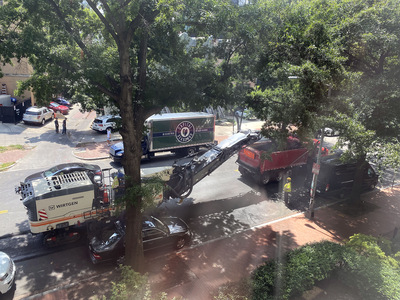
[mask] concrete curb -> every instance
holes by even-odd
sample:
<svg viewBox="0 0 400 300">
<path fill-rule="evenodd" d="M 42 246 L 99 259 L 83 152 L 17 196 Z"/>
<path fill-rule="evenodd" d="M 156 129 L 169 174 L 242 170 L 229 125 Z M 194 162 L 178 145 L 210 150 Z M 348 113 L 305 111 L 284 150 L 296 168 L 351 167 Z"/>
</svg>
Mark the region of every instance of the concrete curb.
<svg viewBox="0 0 400 300">
<path fill-rule="evenodd" d="M 109 155 L 105 156 L 94 157 L 86 158 L 80 157 L 74 153 L 74 152 L 73 150 L 72 155 L 76 158 L 77 158 L 81 160 L 90 161 L 94 160 L 107 159 L 111 157 Z"/>
</svg>

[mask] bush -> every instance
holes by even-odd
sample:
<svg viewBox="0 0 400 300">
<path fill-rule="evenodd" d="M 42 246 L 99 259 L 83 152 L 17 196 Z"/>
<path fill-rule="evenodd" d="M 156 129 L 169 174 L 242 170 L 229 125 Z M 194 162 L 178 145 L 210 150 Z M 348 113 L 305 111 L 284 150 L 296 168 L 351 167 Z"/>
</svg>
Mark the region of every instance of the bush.
<svg viewBox="0 0 400 300">
<path fill-rule="evenodd" d="M 343 257 L 344 264 L 339 273 L 340 279 L 347 285 L 357 288 L 363 299 L 400 299 L 400 278 L 399 265 L 392 252 L 392 246 L 390 241 L 386 239 L 363 235 L 364 234 L 357 234 L 352 236 L 346 244 L 346 250 Z"/>
<path fill-rule="evenodd" d="M 267 299 L 289 299 L 294 296 L 298 295 L 311 288 L 319 281 L 329 278 L 334 272 L 343 283 L 358 290 L 363 299 L 400 299 L 400 275 L 399 264 L 392 243 L 386 239 L 357 234 L 351 237 L 345 246 L 327 241 L 319 243 L 310 244 L 288 252 L 278 259 L 268 261 L 253 272 L 251 284 L 252 288 L 252 300 Z"/>
<path fill-rule="evenodd" d="M 133 270 L 131 267 L 127 266 L 120 265 L 121 276 L 120 281 L 116 282 L 112 282 L 111 294 L 110 299 L 113 300 L 167 300 L 167 293 L 161 293 L 155 296 L 152 296 L 148 279 L 148 275 L 143 275 Z M 171 299 L 176 300 L 176 298 Z"/>
<path fill-rule="evenodd" d="M 216 293 L 218 294 L 213 297 L 214 300 L 249 300 L 251 295 L 251 284 L 249 279 L 248 278 L 244 278 L 238 282 L 231 282 L 219 288 L 218 292 Z"/>
<path fill-rule="evenodd" d="M 342 262 L 344 247 L 336 243 L 326 241 L 319 243 L 306 245 L 302 247 L 288 252 L 279 260 L 272 260 L 267 262 L 256 270 L 252 275 L 253 299 L 288 299 L 293 296 L 300 294 L 311 287 L 318 281 L 328 278 L 332 273 Z"/>
</svg>

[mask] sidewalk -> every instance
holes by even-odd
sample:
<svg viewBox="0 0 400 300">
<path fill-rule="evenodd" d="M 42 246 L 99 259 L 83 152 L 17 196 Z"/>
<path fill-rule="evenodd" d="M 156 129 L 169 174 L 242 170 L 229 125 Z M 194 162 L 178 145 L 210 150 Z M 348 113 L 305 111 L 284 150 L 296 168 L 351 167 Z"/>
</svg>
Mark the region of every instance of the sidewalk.
<svg viewBox="0 0 400 300">
<path fill-rule="evenodd" d="M 147 261 L 149 276 L 153 292 L 162 291 L 167 293 L 170 300 L 173 296 L 191 300 L 211 300 L 213 295 L 221 285 L 230 282 L 234 282 L 248 275 L 258 266 L 268 259 L 273 258 L 286 251 L 310 243 L 326 240 L 340 242 L 356 233 L 370 234 L 376 236 L 392 237 L 394 228 L 400 226 L 400 187 L 364 194 L 365 204 L 359 210 L 353 210 L 345 203 L 339 203 L 319 209 L 315 212 L 315 218 L 312 222 L 302 214 L 298 214 L 250 229 L 234 235 L 225 237 L 191 248 L 187 248 L 178 253 L 173 253 Z M 106 292 L 116 277 L 114 273 L 107 273 L 95 278 L 43 294 L 27 298 L 29 299 L 95 299 Z"/>
</svg>

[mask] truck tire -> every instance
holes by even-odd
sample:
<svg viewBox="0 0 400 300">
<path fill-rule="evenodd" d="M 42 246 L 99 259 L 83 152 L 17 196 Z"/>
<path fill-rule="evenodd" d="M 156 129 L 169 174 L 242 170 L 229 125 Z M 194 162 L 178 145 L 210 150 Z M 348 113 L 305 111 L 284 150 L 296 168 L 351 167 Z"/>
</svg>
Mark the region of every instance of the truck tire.
<svg viewBox="0 0 400 300">
<path fill-rule="evenodd" d="M 149 160 L 150 160 L 156 155 L 153 153 L 149 152 L 146 154 L 146 158 Z"/>
<path fill-rule="evenodd" d="M 262 185 L 263 185 L 267 184 L 270 180 L 270 174 L 269 176 L 268 172 L 263 173 L 265 174 L 260 174 L 258 177 L 258 183 Z"/>
<path fill-rule="evenodd" d="M 195 147 L 190 147 L 186 149 L 187 153 L 186 151 L 187 155 L 188 156 L 194 156 L 198 151 L 199 150 Z"/>
<path fill-rule="evenodd" d="M 45 123 L 45 118 L 43 118 L 41 122 L 42 125 L 46 124 Z"/>
</svg>

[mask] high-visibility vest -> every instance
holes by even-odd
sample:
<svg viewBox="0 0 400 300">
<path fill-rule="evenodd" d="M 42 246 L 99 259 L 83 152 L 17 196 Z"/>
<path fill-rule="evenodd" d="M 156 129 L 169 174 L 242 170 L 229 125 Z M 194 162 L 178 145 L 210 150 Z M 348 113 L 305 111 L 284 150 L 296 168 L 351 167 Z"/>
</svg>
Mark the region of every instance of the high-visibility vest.
<svg viewBox="0 0 400 300">
<path fill-rule="evenodd" d="M 112 183 L 112 188 L 114 189 L 118 188 L 120 184 L 119 179 L 117 176 L 115 176 Z"/>
<path fill-rule="evenodd" d="M 291 182 L 287 182 L 284 186 L 283 191 L 286 193 L 290 193 L 291 191 Z"/>
</svg>

